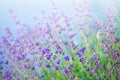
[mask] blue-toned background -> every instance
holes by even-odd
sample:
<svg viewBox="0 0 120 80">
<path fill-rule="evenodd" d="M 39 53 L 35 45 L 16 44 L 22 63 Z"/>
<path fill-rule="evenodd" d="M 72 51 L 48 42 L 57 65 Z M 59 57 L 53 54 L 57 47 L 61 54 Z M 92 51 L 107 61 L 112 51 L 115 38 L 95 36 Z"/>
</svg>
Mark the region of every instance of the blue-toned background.
<svg viewBox="0 0 120 80">
<path fill-rule="evenodd" d="M 17 28 L 16 27 L 13 20 L 12 19 L 9 13 L 8 14 L 8 10 L 9 8 L 13 9 L 14 12 L 21 23 L 24 24 L 24 23 L 28 24 L 32 27 L 34 27 L 35 21 L 34 23 L 33 17 L 36 16 L 40 19 L 41 15 L 40 17 L 40 10 L 44 10 L 48 16 L 49 14 L 50 16 L 51 10 L 50 5 L 48 0 L 0 0 L 0 36 L 4 35 L 4 29 L 6 26 L 10 28 L 13 33 L 15 32 Z M 92 0 L 87 0 L 89 4 L 90 9 L 93 19 L 97 16 L 95 15 L 99 15 L 100 18 L 104 18 L 107 13 L 107 9 L 108 7 L 112 9 L 112 7 L 113 1 L 115 1 L 115 4 L 118 8 L 119 6 L 120 0 Z M 58 10 L 63 12 L 67 15 L 73 18 L 74 21 L 74 16 L 71 15 L 74 15 L 72 3 L 72 0 L 53 0 L 55 3 Z M 76 2 L 80 1 L 82 0 L 76 0 Z"/>
</svg>

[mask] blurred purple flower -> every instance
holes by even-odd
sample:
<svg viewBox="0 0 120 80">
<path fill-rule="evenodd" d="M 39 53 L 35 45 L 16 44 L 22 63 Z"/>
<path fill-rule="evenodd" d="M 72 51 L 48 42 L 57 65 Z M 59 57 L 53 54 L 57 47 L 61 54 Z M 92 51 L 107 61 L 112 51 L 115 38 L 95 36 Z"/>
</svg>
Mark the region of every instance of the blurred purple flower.
<svg viewBox="0 0 120 80">
<path fill-rule="evenodd" d="M 50 66 L 50 64 L 48 63 L 46 63 L 46 67 L 49 68 Z"/>
<path fill-rule="evenodd" d="M 57 66 L 58 65 L 54 66 L 54 70 L 58 70 L 60 68 Z"/>
<path fill-rule="evenodd" d="M 24 68 L 30 69 L 30 65 L 29 65 L 25 63 L 24 64 Z"/>
<path fill-rule="evenodd" d="M 19 55 L 15 58 L 17 58 L 17 60 L 21 60 L 22 58 L 23 57 Z"/>
<path fill-rule="evenodd" d="M 46 57 L 47 60 L 50 60 L 51 56 L 50 54 L 47 54 Z"/>
<path fill-rule="evenodd" d="M 80 58 L 80 62 L 84 62 L 85 58 L 81 57 L 83 58 Z"/>
<path fill-rule="evenodd" d="M 58 64 L 60 64 L 60 59 L 59 59 L 55 62 Z"/>
<path fill-rule="evenodd" d="M 115 42 L 114 40 L 115 44 L 119 42 L 119 38 L 115 38 Z"/>
<path fill-rule="evenodd" d="M 92 57 L 92 60 L 97 61 L 100 59 L 98 58 L 97 58 L 94 54 Z"/>
<path fill-rule="evenodd" d="M 39 62 L 38 65 L 38 67 L 41 67 L 42 66 L 42 62 Z"/>
<path fill-rule="evenodd" d="M 76 77 L 75 76 L 71 71 L 70 73 L 70 80 L 72 80 Z"/>
<path fill-rule="evenodd" d="M 43 49 L 42 48 L 41 53 L 44 54 L 50 50 L 46 49 Z"/>
<path fill-rule="evenodd" d="M 70 69 L 74 66 L 73 65 L 71 62 L 68 66 L 68 69 Z"/>
<path fill-rule="evenodd" d="M 75 54 L 79 56 L 79 57 L 83 56 L 84 53 L 86 48 L 84 47 Z"/>
<path fill-rule="evenodd" d="M 33 66 L 30 67 L 32 68 L 30 69 L 35 70 L 35 67 Z"/>
<path fill-rule="evenodd" d="M 64 70 L 62 70 L 64 74 L 67 74 L 68 72 L 69 71 L 65 68 L 62 69 Z"/>
<path fill-rule="evenodd" d="M 117 50 L 113 50 L 113 53 L 114 57 L 118 57 L 119 55 Z"/>
<path fill-rule="evenodd" d="M 57 58 L 57 56 L 55 55 L 53 55 L 53 59 L 56 60 Z"/>
<path fill-rule="evenodd" d="M 70 57 L 69 59 L 69 56 L 66 56 L 64 57 L 65 61 L 69 61 Z"/>
</svg>

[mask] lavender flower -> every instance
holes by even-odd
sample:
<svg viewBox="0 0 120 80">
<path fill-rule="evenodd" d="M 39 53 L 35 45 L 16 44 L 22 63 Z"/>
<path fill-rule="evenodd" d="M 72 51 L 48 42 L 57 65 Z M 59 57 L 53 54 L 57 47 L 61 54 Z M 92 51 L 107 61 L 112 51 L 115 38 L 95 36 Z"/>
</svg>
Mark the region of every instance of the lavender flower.
<svg viewBox="0 0 120 80">
<path fill-rule="evenodd" d="M 64 57 L 65 61 L 69 61 L 70 57 L 69 59 L 69 56 L 66 56 Z"/>
<path fill-rule="evenodd" d="M 79 57 L 83 56 L 84 53 L 86 48 L 84 47 L 75 54 L 79 56 Z"/>
<path fill-rule="evenodd" d="M 39 62 L 38 65 L 38 67 L 41 67 L 42 66 L 42 62 Z"/>
<path fill-rule="evenodd" d="M 49 68 L 50 66 L 50 64 L 48 63 L 46 63 L 46 67 Z"/>
<path fill-rule="evenodd" d="M 76 77 L 75 76 L 71 71 L 70 73 L 70 80 L 72 80 Z"/>
<path fill-rule="evenodd" d="M 33 66 L 31 66 L 31 69 L 34 70 L 36 68 Z"/>
<path fill-rule="evenodd" d="M 60 64 L 60 58 L 59 61 L 58 59 L 56 63 L 59 64 Z"/>
<path fill-rule="evenodd" d="M 57 66 L 58 65 L 54 66 L 54 70 L 58 70 L 60 68 Z"/>
<path fill-rule="evenodd" d="M 70 69 L 74 66 L 73 65 L 71 62 L 68 66 L 68 69 Z"/>
<path fill-rule="evenodd" d="M 98 58 L 94 55 L 93 54 L 92 60 L 97 61 L 100 59 Z"/>
<path fill-rule="evenodd" d="M 93 46 L 91 44 L 89 47 L 91 51 L 94 51 Z"/>
<path fill-rule="evenodd" d="M 43 49 L 42 48 L 41 53 L 44 54 L 50 50 L 46 49 Z"/>
<path fill-rule="evenodd" d="M 113 42 L 118 43 L 119 42 L 119 38 L 115 38 L 115 41 Z"/>
<path fill-rule="evenodd" d="M 83 58 L 80 58 L 80 62 L 84 62 L 85 58 L 81 57 Z"/>
<path fill-rule="evenodd" d="M 56 48 L 59 49 L 61 49 L 61 47 L 57 44 L 56 43 Z"/>
<path fill-rule="evenodd" d="M 56 60 L 57 58 L 57 56 L 55 55 L 53 55 L 53 59 Z"/>
<path fill-rule="evenodd" d="M 47 54 L 46 57 L 47 60 L 50 60 L 51 56 L 50 54 Z"/>
<path fill-rule="evenodd" d="M 62 69 L 62 70 L 64 74 L 67 74 L 68 72 L 69 71 L 65 68 Z"/>
<path fill-rule="evenodd" d="M 15 58 L 17 58 L 17 60 L 21 60 L 23 58 L 19 55 Z"/>
<path fill-rule="evenodd" d="M 117 50 L 113 50 L 113 54 L 115 58 L 116 57 L 118 56 L 118 51 Z"/>
<path fill-rule="evenodd" d="M 25 63 L 24 66 L 25 68 L 30 69 L 30 65 L 29 65 Z"/>
</svg>

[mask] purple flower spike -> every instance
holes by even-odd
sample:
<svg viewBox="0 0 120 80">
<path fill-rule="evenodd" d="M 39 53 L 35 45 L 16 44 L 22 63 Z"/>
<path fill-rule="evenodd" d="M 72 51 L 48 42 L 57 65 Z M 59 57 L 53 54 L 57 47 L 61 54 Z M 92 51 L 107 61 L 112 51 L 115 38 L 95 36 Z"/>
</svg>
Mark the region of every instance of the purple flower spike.
<svg viewBox="0 0 120 80">
<path fill-rule="evenodd" d="M 114 42 L 117 43 L 119 42 L 119 39 L 117 38 L 116 37 Z"/>
<path fill-rule="evenodd" d="M 49 60 L 50 60 L 51 56 L 49 53 L 47 56 L 46 54 L 46 59 Z"/>
<path fill-rule="evenodd" d="M 20 56 L 15 57 L 18 59 L 16 60 L 21 60 L 23 58 Z"/>
<path fill-rule="evenodd" d="M 39 62 L 38 65 L 38 67 L 41 67 L 42 66 L 42 62 Z"/>
<path fill-rule="evenodd" d="M 30 69 L 35 70 L 35 67 L 33 66 L 30 67 L 32 68 Z"/>
<path fill-rule="evenodd" d="M 56 54 L 55 56 L 54 54 L 53 59 L 56 60 L 57 58 Z"/>
<path fill-rule="evenodd" d="M 68 69 L 71 69 L 73 66 L 73 64 L 69 64 Z"/>
<path fill-rule="evenodd" d="M 49 68 L 50 66 L 50 64 L 48 63 L 46 63 L 46 67 Z"/>
<path fill-rule="evenodd" d="M 68 72 L 69 71 L 65 68 L 62 69 L 64 70 L 62 70 L 64 74 L 67 74 Z"/>
<path fill-rule="evenodd" d="M 25 63 L 24 66 L 25 68 L 29 69 L 31 67 L 29 65 Z"/>
<path fill-rule="evenodd" d="M 92 52 L 94 50 L 92 45 L 89 46 L 89 47 Z"/>
<path fill-rule="evenodd" d="M 66 62 L 67 61 L 70 59 L 69 56 L 65 56 L 64 58 Z"/>
<path fill-rule="evenodd" d="M 43 49 L 42 48 L 41 53 L 44 54 L 50 50 L 46 49 Z"/>
<path fill-rule="evenodd" d="M 79 57 L 83 56 L 84 53 L 86 48 L 84 47 L 75 54 L 79 56 Z"/>
<path fill-rule="evenodd" d="M 71 71 L 70 73 L 70 80 L 72 80 L 76 77 L 75 76 Z"/>
<path fill-rule="evenodd" d="M 71 46 L 73 49 L 74 50 L 79 46 L 77 45 L 72 41 L 71 44 Z"/>
<path fill-rule="evenodd" d="M 113 54 L 116 58 L 118 55 L 118 51 L 117 50 L 113 50 Z"/>
<path fill-rule="evenodd" d="M 56 60 L 58 61 L 55 63 L 60 64 L 60 60 Z"/>
<path fill-rule="evenodd" d="M 58 70 L 60 68 L 58 66 L 54 66 L 54 70 Z"/>
<path fill-rule="evenodd" d="M 81 59 L 80 57 L 80 62 L 84 62 L 85 59 L 82 57 Z"/>
<path fill-rule="evenodd" d="M 62 51 L 60 51 L 60 54 L 62 55 L 66 54 Z"/>
<path fill-rule="evenodd" d="M 98 58 L 94 55 L 93 54 L 92 60 L 97 61 L 100 59 Z"/>
<path fill-rule="evenodd" d="M 56 48 L 59 49 L 61 49 L 61 47 L 57 44 L 56 43 Z"/>
</svg>

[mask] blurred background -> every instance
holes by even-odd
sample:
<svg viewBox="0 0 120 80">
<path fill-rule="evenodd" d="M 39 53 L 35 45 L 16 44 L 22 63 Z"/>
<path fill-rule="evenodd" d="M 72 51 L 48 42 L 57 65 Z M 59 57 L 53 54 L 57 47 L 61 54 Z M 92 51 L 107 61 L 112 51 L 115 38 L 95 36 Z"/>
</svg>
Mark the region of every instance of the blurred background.
<svg viewBox="0 0 120 80">
<path fill-rule="evenodd" d="M 8 11 L 10 9 L 12 9 L 17 17 L 18 21 L 19 20 L 23 25 L 24 23 L 29 25 L 30 27 L 34 27 L 35 23 L 33 18 L 36 16 L 37 17 L 40 19 L 41 18 L 40 13 L 41 10 L 45 11 L 46 15 L 50 16 L 51 10 L 50 5 L 48 0 L 0 0 L 0 36 L 4 35 L 5 34 L 4 31 L 5 27 L 9 27 L 11 29 L 12 33 L 16 33 L 15 32 L 17 28 L 15 24 Z M 95 18 L 98 14 L 99 16 L 99 17 L 104 19 L 104 18 L 107 14 L 107 8 L 113 9 L 112 5 L 115 4 L 119 9 L 120 0 L 86 0 L 88 3 L 91 14 L 93 18 L 94 21 L 94 16 Z M 63 12 L 68 16 L 74 19 L 74 14 L 73 9 L 72 0 L 53 0 L 58 10 L 58 11 Z M 80 1 L 83 1 L 81 0 L 75 0 L 76 2 L 76 3 Z"/>
</svg>

